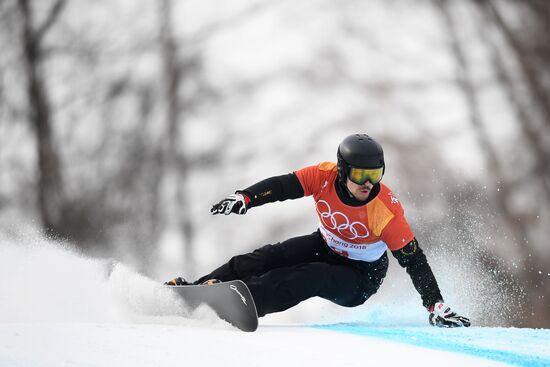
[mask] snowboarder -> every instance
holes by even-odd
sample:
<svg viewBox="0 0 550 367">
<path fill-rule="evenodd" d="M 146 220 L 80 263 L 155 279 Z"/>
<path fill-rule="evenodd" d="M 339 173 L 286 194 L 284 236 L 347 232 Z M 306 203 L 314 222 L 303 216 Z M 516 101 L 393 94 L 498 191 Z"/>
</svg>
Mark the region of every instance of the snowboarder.
<svg viewBox="0 0 550 367">
<path fill-rule="evenodd" d="M 342 306 L 351 307 L 361 305 L 378 290 L 386 274 L 388 266 L 388 248 L 401 266 L 405 268 L 429 313 L 429 323 L 436 326 L 447 327 L 470 326 L 470 320 L 453 312 L 444 301 L 434 275 L 420 246 L 405 218 L 401 204 L 391 190 L 381 182 L 385 169 L 382 146 L 367 134 L 355 134 L 347 137 L 340 144 L 337 151 L 337 163 L 327 162 L 304 168 L 289 174 L 269 178 L 228 196 L 212 207 L 211 214 L 246 214 L 249 209 L 268 203 L 307 196 L 313 196 L 320 223 L 317 231 L 308 235 L 292 238 L 277 244 L 263 246 L 250 253 L 236 256 L 214 271 L 191 283 L 180 277 L 170 280 L 166 285 L 186 285 L 240 279 L 249 287 L 255 302 L 259 316 L 286 310 L 311 297 L 321 297 Z"/>
</svg>

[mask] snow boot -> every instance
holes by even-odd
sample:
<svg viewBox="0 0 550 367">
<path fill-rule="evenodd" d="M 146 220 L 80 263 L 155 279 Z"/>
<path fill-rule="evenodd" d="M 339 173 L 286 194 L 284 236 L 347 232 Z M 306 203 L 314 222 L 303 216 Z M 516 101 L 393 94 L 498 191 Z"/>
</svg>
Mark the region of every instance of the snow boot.
<svg viewBox="0 0 550 367">
<path fill-rule="evenodd" d="M 164 285 L 171 286 L 180 286 L 193 285 L 193 283 L 187 281 L 185 278 L 181 277 L 177 277 L 164 283 Z"/>
</svg>

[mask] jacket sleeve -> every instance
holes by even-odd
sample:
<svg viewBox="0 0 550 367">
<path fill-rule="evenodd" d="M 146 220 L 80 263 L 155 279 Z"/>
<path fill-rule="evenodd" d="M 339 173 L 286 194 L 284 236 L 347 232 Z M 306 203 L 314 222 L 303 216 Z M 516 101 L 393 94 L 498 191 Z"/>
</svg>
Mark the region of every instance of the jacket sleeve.
<svg viewBox="0 0 550 367">
<path fill-rule="evenodd" d="M 428 309 L 437 302 L 443 301 L 440 290 L 434 275 L 429 265 L 426 257 L 419 245 L 415 237 L 407 245 L 400 249 L 392 252 L 393 256 L 397 259 L 400 265 L 405 268 L 412 280 L 413 284 L 420 295 L 422 299 L 424 307 Z"/>
<path fill-rule="evenodd" d="M 248 207 L 250 208 L 277 201 L 283 201 L 289 199 L 296 199 L 304 196 L 304 191 L 300 182 L 295 173 L 292 173 L 284 175 L 271 177 L 261 181 L 243 190 L 237 191 L 246 194 L 250 200 Z"/>
</svg>

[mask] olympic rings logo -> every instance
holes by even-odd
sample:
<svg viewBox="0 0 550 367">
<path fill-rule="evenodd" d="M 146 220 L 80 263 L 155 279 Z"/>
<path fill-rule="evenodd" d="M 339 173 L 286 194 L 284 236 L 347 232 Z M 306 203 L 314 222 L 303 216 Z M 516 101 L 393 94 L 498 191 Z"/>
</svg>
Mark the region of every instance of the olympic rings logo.
<svg viewBox="0 0 550 367">
<path fill-rule="evenodd" d="M 366 238 L 369 236 L 369 232 L 367 228 L 363 223 L 356 221 L 351 223 L 348 217 L 344 214 L 340 212 L 332 212 L 330 205 L 325 200 L 319 200 L 316 204 L 316 209 L 323 224 L 327 229 L 337 230 L 339 234 L 350 240 L 361 238 Z M 320 207 L 322 205 L 326 206 L 325 211 L 322 211 Z"/>
</svg>

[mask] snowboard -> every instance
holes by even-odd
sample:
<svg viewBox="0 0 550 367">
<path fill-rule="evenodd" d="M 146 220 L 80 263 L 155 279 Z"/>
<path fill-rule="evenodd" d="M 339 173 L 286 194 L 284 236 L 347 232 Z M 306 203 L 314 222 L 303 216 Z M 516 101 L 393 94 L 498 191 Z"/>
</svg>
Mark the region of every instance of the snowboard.
<svg viewBox="0 0 550 367">
<path fill-rule="evenodd" d="M 232 325 L 243 331 L 252 332 L 256 330 L 258 326 L 258 317 L 254 301 L 250 292 L 246 284 L 239 280 L 231 281 L 206 285 L 172 286 L 168 287 L 184 299 L 185 304 L 193 310 L 202 304 L 205 304 L 215 311 L 218 316 Z"/>
</svg>

